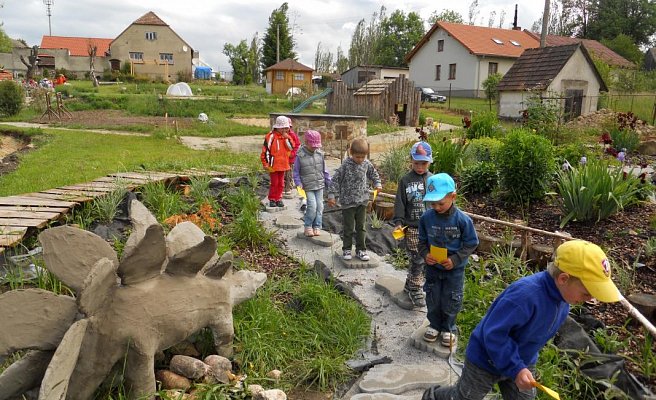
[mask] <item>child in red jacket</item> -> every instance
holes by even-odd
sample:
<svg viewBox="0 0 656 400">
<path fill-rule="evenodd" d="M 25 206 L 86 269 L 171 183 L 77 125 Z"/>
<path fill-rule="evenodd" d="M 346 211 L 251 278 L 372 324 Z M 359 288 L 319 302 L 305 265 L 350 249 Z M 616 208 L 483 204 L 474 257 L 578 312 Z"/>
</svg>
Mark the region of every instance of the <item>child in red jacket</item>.
<svg viewBox="0 0 656 400">
<path fill-rule="evenodd" d="M 284 207 L 282 200 L 282 195 L 284 187 L 284 179 L 285 171 L 290 170 L 290 166 L 289 159 L 293 146 L 289 133 L 290 127 L 288 118 L 284 116 L 278 116 L 271 130 L 265 137 L 261 154 L 261 159 L 264 169 L 270 174 L 270 184 L 268 196 L 270 207 Z"/>
</svg>

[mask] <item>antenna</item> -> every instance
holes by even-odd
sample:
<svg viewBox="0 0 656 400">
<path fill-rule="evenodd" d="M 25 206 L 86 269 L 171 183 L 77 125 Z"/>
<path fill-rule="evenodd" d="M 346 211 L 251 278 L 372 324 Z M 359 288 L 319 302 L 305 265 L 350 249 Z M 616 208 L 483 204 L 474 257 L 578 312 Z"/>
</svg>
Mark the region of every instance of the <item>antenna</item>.
<svg viewBox="0 0 656 400">
<path fill-rule="evenodd" d="M 49 36 L 52 36 L 51 25 L 51 18 L 50 18 L 52 14 L 51 10 L 51 6 L 54 4 L 54 0 L 43 0 L 44 5 L 46 5 L 47 9 L 47 14 L 49 22 Z"/>
</svg>

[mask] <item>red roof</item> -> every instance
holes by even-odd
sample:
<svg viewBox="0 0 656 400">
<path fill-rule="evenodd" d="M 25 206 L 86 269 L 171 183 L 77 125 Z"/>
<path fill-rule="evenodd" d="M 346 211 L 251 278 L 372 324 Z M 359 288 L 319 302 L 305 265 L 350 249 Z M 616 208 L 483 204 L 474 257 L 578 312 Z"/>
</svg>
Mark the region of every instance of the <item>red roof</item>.
<svg viewBox="0 0 656 400">
<path fill-rule="evenodd" d="M 142 25 L 150 25 L 169 26 L 165 22 L 158 17 L 154 12 L 150 11 L 149 12 L 145 14 L 141 17 L 133 22 L 133 24 Z"/>
<path fill-rule="evenodd" d="M 437 29 L 441 28 L 457 41 L 459 42 L 474 55 L 503 57 L 512 58 L 518 58 L 526 49 L 539 47 L 539 41 L 526 32 L 519 30 L 513 30 L 497 28 L 492 28 L 438 21 L 430 29 L 405 58 L 407 63 L 416 53 L 430 38 Z"/>
<path fill-rule="evenodd" d="M 603 61 L 609 65 L 624 68 L 636 68 L 636 65 L 634 64 L 596 40 L 575 38 L 555 35 L 547 35 L 546 42 L 547 46 L 556 46 L 580 43 L 582 43 L 590 53 Z M 526 31 L 529 34 L 539 40 L 540 37 L 538 33 Z"/>
<path fill-rule="evenodd" d="M 43 36 L 40 49 L 68 49 L 71 56 L 83 56 L 88 57 L 88 48 L 90 44 L 97 46 L 97 57 L 104 57 L 105 53 L 109 51 L 109 46 L 113 39 L 97 38 L 67 37 L 55 36 Z"/>
<path fill-rule="evenodd" d="M 313 69 L 295 60 L 288 58 L 273 65 L 265 69 L 265 71 L 272 70 L 277 70 L 298 71 L 314 71 Z"/>
</svg>

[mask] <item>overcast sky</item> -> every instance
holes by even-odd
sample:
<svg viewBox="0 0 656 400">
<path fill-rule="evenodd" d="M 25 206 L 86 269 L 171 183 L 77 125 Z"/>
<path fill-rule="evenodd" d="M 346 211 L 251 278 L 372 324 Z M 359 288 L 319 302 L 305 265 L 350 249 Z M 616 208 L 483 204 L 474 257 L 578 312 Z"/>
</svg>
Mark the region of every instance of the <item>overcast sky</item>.
<svg viewBox="0 0 656 400">
<path fill-rule="evenodd" d="M 243 38 L 249 43 L 256 32 L 262 37 L 268 26 L 268 19 L 272 11 L 280 6 L 285 1 L 261 0 L 197 0 L 193 1 L 167 0 L 47 0 L 52 2 L 51 11 L 52 35 L 59 36 L 114 38 L 134 21 L 149 11 L 153 11 L 193 48 L 200 52 L 200 57 L 216 71 L 230 71 L 231 67 L 222 52 L 225 43 L 238 44 Z M 290 0 L 288 16 L 297 45 L 295 49 L 301 62 L 312 68 L 317 45 L 320 41 L 323 48 L 335 53 L 339 45 L 347 54 L 353 30 L 360 19 L 367 20 L 384 5 L 388 14 L 399 8 L 406 13 L 416 11 L 426 21 L 433 11 L 439 12 L 446 8 L 459 12 L 467 23 L 470 0 L 398 0 L 394 1 L 350 0 Z M 48 35 L 48 18 L 43 0 L 0 0 L 4 7 L 0 9 L 0 20 L 6 33 L 13 38 L 26 40 L 29 45 L 40 44 L 43 35 Z M 502 11 L 506 13 L 503 28 L 512 26 L 515 2 L 519 4 L 518 24 L 523 28 L 529 28 L 540 16 L 544 6 L 543 0 L 512 1 L 508 0 L 479 0 L 479 13 L 475 24 L 487 26 L 492 11 L 496 11 L 495 27 L 499 25 L 499 16 Z"/>
</svg>

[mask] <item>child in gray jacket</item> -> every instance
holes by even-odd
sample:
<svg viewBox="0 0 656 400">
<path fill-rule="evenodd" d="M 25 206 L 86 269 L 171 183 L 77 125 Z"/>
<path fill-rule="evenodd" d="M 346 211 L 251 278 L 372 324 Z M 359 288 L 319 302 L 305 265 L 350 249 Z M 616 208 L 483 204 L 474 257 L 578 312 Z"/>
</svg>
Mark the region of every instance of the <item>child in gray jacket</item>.
<svg viewBox="0 0 656 400">
<path fill-rule="evenodd" d="M 362 262 L 370 259 L 366 251 L 365 241 L 366 231 L 365 225 L 367 204 L 369 200 L 368 181 L 372 182 L 376 190 L 382 189 L 381 178 L 371 162 L 367 160 L 368 144 L 364 138 L 359 138 L 352 141 L 349 151 L 350 155 L 334 173 L 328 192 L 328 205 L 332 207 L 336 204 L 335 196 L 339 197 L 342 210 L 344 233 L 342 250 L 344 260 L 352 260 L 353 235 L 355 230 L 356 255 Z"/>
</svg>

